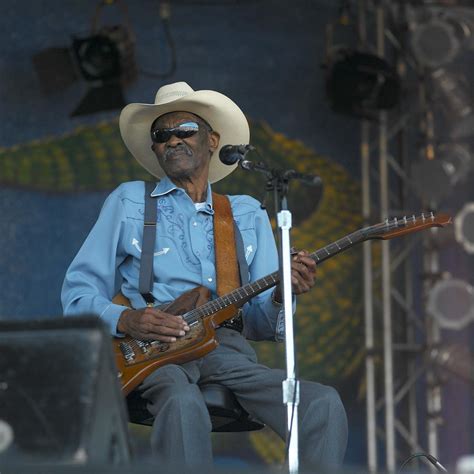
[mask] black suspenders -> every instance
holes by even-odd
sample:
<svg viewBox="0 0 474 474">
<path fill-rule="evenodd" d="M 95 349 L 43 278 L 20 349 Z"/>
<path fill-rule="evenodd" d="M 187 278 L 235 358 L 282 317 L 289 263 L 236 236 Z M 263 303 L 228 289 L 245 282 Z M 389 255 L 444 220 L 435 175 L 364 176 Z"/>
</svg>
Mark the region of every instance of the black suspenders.
<svg viewBox="0 0 474 474">
<path fill-rule="evenodd" d="M 157 208 L 156 201 L 151 194 L 157 183 L 149 182 L 145 182 L 145 198 L 144 221 L 142 248 L 140 264 L 139 285 L 139 291 L 148 306 L 153 306 L 154 298 L 151 292 L 153 287 L 153 264 L 156 234 L 157 216 Z"/>
</svg>

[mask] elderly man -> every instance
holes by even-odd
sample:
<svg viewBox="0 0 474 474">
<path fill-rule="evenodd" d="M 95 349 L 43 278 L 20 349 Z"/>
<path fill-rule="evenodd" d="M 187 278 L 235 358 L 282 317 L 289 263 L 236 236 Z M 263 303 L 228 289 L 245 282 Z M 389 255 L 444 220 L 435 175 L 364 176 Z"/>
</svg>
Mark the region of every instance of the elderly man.
<svg viewBox="0 0 474 474">
<path fill-rule="evenodd" d="M 156 228 L 151 280 L 148 296 L 138 291 L 143 239 L 145 190 L 143 182 L 123 183 L 107 198 L 97 221 L 67 272 L 63 286 L 62 299 L 65 315 L 96 314 L 108 324 L 112 335 L 119 338 L 128 335 L 143 341 L 159 341 L 163 344 L 171 344 L 186 336 L 190 329 L 188 322 L 180 316 L 157 308 L 176 299 L 183 293 L 197 286 L 209 288 L 212 298 L 217 298 L 219 280 L 214 249 L 219 236 L 213 232 L 219 218 L 210 185 L 232 172 L 236 165 L 225 165 L 218 160 L 219 149 L 226 144 L 249 143 L 249 128 L 245 116 L 236 104 L 224 95 L 213 91 L 195 91 L 184 82 L 163 86 L 158 90 L 154 104 L 129 104 L 120 115 L 120 128 L 123 140 L 138 162 L 159 180 L 150 195 L 157 209 Z M 200 358 L 180 364 L 168 363 L 147 376 L 136 389 L 147 402 L 147 408 L 155 418 L 151 438 L 152 452 L 166 463 L 201 467 L 212 463 L 209 415 L 197 384 L 218 383 L 230 388 L 245 409 L 284 438 L 286 430 L 286 408 L 282 402 L 282 382 L 286 377 L 285 372 L 260 365 L 248 340 L 282 340 L 284 325 L 279 285 L 250 299 L 243 307 L 243 320 L 221 325 L 216 331 L 219 347 Z M 302 381 L 299 409 L 301 463 L 313 465 L 339 465 L 343 459 L 347 438 L 347 424 L 345 412 L 337 392 L 332 388 L 313 382 Z M 266 213 L 255 199 L 244 195 L 227 197 L 241 239 L 250 282 L 257 280 L 278 269 L 278 259 L 271 227 Z M 315 285 L 315 262 L 302 250 L 292 260 L 292 288 L 294 295 L 306 292 Z M 111 301 L 118 289 L 130 302 L 131 308 Z"/>
</svg>

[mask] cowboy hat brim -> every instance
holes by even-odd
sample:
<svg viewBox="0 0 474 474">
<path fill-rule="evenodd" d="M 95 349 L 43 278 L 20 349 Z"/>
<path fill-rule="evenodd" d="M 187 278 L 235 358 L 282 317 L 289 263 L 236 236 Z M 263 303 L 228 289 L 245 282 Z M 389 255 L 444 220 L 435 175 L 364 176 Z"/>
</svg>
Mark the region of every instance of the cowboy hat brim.
<svg viewBox="0 0 474 474">
<path fill-rule="evenodd" d="M 249 125 L 242 111 L 231 99 L 220 93 L 208 90 L 201 90 L 192 92 L 176 100 L 161 104 L 130 104 L 123 109 L 120 116 L 119 124 L 122 137 L 127 147 L 138 162 L 154 176 L 160 178 L 166 176 L 155 154 L 151 149 L 150 129 L 153 122 L 158 117 L 167 113 L 180 111 L 192 113 L 204 119 L 220 136 L 219 145 L 210 158 L 209 181 L 213 183 L 219 181 L 229 174 L 237 167 L 237 163 L 232 165 L 224 165 L 219 158 L 219 152 L 222 146 L 229 144 L 248 144 L 250 136 Z"/>
</svg>

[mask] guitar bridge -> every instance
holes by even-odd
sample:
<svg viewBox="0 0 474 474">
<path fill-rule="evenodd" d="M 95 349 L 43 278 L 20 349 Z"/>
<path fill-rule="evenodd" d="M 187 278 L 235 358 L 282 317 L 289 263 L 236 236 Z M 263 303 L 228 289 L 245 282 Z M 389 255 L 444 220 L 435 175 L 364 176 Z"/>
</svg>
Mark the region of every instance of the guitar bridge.
<svg viewBox="0 0 474 474">
<path fill-rule="evenodd" d="M 126 361 L 128 362 L 132 361 L 135 357 L 135 353 L 134 351 L 128 343 L 122 342 L 119 345 L 121 351 Z"/>
</svg>

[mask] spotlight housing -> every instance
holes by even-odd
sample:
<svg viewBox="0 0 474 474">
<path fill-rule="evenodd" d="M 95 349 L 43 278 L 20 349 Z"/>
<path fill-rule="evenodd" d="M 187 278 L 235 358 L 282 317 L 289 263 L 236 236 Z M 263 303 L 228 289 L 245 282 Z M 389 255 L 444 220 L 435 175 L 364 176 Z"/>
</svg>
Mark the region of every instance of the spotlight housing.
<svg viewBox="0 0 474 474">
<path fill-rule="evenodd" d="M 442 7 L 441 3 L 439 6 L 431 5 L 426 5 L 413 11 L 410 26 L 411 32 L 409 42 L 414 57 L 418 64 L 429 69 L 435 69 L 446 65 L 454 60 L 465 46 L 470 47 L 469 42 L 473 39 L 474 25 L 474 17 L 471 11 L 467 9 Z M 450 0 L 449 4 L 453 6 L 454 0 Z"/>
<path fill-rule="evenodd" d="M 441 328 L 453 330 L 460 330 L 465 328 L 470 322 L 474 320 L 474 288 L 468 283 L 460 279 L 448 277 L 437 282 L 429 292 L 427 304 L 427 309 L 432 316 L 436 319 Z"/>
<path fill-rule="evenodd" d="M 88 89 L 81 101 L 70 115 L 75 116 L 122 108 L 125 104 L 122 88 L 127 86 L 135 80 L 138 74 L 135 58 L 135 39 L 129 22 L 125 4 L 119 0 L 112 1 L 101 1 L 97 6 L 90 35 L 82 37 L 73 37 L 71 47 L 52 48 L 42 51 L 33 56 L 33 62 L 40 80 L 40 86 L 46 94 L 54 93 L 68 86 L 80 77 L 86 82 Z M 126 25 L 105 25 L 98 28 L 97 24 L 103 7 L 116 3 L 121 9 L 126 21 Z"/>
<path fill-rule="evenodd" d="M 389 65 L 385 60 L 375 55 L 344 48 L 336 48 L 327 56 L 326 91 L 331 107 L 337 112 L 367 119 L 376 119 L 380 110 L 387 110 L 398 104 L 400 96 L 400 80 L 394 68 Z"/>
<path fill-rule="evenodd" d="M 434 89 L 439 97 L 441 106 L 449 124 L 450 134 L 452 139 L 468 138 L 474 134 L 474 112 L 471 95 L 466 77 L 461 74 L 455 74 L 444 69 L 440 68 L 432 73 L 432 77 Z"/>
<path fill-rule="evenodd" d="M 474 202 L 471 202 L 464 205 L 460 212 L 456 215 L 454 223 L 454 228 L 456 241 L 461 244 L 465 251 L 470 254 L 474 254 Z"/>
</svg>

